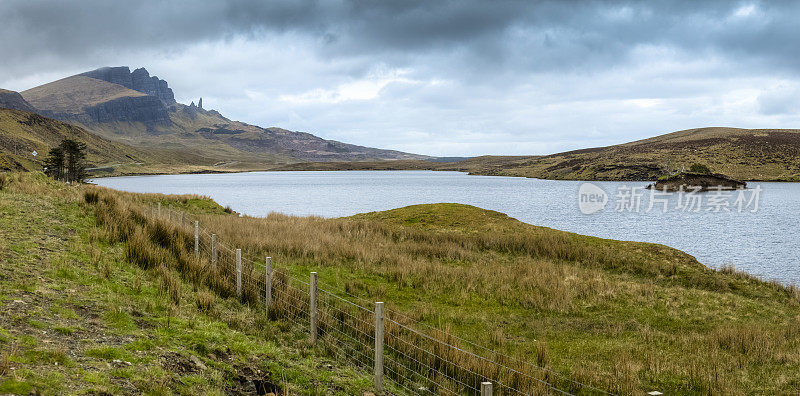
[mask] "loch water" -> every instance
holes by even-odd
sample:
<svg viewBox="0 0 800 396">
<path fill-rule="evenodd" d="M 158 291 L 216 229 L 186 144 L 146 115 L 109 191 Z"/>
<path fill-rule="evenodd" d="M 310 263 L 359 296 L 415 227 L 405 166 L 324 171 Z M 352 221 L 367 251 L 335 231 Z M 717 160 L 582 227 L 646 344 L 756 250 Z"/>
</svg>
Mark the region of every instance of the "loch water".
<svg viewBox="0 0 800 396">
<path fill-rule="evenodd" d="M 716 193 L 652 195 L 643 182 L 591 182 L 592 188 L 580 187 L 587 182 L 543 180 L 511 177 L 475 176 L 457 172 L 411 171 L 295 171 L 117 177 L 93 179 L 93 183 L 118 190 L 147 193 L 198 194 L 210 197 L 222 205 L 249 216 L 264 216 L 271 212 L 299 215 L 338 217 L 423 203 L 451 202 L 468 204 L 505 213 L 523 222 L 603 238 L 661 243 L 693 254 L 701 263 L 716 268 L 727 264 L 766 279 L 774 279 L 786 284 L 800 284 L 800 183 L 749 183 L 747 191 Z M 580 192 L 591 191 L 606 196 L 606 206 L 594 213 L 586 214 L 581 211 Z"/>
</svg>

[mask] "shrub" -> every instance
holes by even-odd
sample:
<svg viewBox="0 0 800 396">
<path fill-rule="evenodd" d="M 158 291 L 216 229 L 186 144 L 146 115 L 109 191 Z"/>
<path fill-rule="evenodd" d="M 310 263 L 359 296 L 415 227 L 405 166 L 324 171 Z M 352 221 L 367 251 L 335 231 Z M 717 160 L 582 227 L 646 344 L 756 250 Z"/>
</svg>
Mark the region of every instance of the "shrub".
<svg viewBox="0 0 800 396">
<path fill-rule="evenodd" d="M 84 194 L 84 198 L 86 203 L 90 204 L 94 204 L 98 202 L 99 200 L 99 192 L 91 190 L 87 190 Z"/>
<path fill-rule="evenodd" d="M 695 163 L 690 166 L 690 172 L 694 173 L 707 174 L 711 173 L 711 172 L 710 168 L 706 165 L 698 163 Z"/>
</svg>

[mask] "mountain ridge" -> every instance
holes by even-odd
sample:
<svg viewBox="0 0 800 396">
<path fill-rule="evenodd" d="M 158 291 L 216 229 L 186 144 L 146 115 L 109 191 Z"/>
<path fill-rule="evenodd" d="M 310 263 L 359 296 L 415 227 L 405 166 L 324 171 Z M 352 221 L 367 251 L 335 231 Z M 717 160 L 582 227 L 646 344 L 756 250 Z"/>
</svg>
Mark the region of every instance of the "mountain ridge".
<svg viewBox="0 0 800 396">
<path fill-rule="evenodd" d="M 255 169 L 266 169 L 277 165 L 310 161 L 341 161 L 425 159 L 430 157 L 420 155 L 356 145 L 321 138 L 309 133 L 291 131 L 276 127 L 267 128 L 228 119 L 215 110 L 207 110 L 199 106 L 182 104 L 175 101 L 173 92 L 166 81 L 150 75 L 144 67 L 131 72 L 128 66 L 101 68 L 65 78 L 23 91 L 19 94 L 37 113 L 76 125 L 109 140 L 120 142 L 142 150 L 165 149 L 192 155 L 203 159 L 187 165 L 210 166 L 222 162 L 247 162 Z"/>
</svg>

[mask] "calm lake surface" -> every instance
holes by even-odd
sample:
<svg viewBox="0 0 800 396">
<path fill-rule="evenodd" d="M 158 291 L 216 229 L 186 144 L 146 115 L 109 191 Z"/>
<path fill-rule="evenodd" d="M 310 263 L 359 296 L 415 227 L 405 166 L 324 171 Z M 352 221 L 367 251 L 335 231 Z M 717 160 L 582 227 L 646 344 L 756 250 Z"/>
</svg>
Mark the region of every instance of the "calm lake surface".
<svg viewBox="0 0 800 396">
<path fill-rule="evenodd" d="M 178 194 L 197 194 L 209 196 L 222 205 L 251 216 L 264 216 L 271 212 L 336 217 L 395 208 L 414 204 L 448 202 L 462 203 L 502 212 L 527 223 L 604 238 L 661 243 L 691 253 L 701 262 L 712 267 L 730 265 L 767 279 L 775 279 L 787 284 L 800 284 L 800 183 L 749 183 L 747 192 L 720 194 L 712 192 L 688 195 L 651 196 L 651 191 L 639 189 L 647 184 L 642 182 L 591 182 L 608 196 L 605 209 L 592 214 L 581 213 L 579 195 L 587 202 L 590 198 L 585 192 L 599 193 L 597 188 L 581 189 L 584 182 L 469 175 L 457 172 L 411 171 L 342 171 L 337 172 L 260 172 L 223 174 L 146 176 L 103 178 L 91 180 L 98 185 L 131 192 Z"/>
</svg>

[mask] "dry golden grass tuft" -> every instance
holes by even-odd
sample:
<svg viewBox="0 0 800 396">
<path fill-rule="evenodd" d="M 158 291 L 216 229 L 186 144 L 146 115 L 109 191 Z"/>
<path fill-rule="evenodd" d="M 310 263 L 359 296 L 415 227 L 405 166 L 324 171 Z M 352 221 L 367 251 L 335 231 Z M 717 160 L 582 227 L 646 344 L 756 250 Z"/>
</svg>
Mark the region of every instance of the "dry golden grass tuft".
<svg viewBox="0 0 800 396">
<path fill-rule="evenodd" d="M 196 302 L 198 309 L 202 311 L 207 313 L 212 311 L 214 307 L 215 301 L 214 294 L 208 291 L 199 291 L 196 296 L 197 302 Z"/>
<path fill-rule="evenodd" d="M 180 279 L 175 275 L 174 271 L 169 269 L 164 266 L 159 266 L 154 270 L 161 280 L 159 287 L 159 292 L 168 296 L 172 303 L 176 306 L 180 306 L 182 296 Z"/>
</svg>

